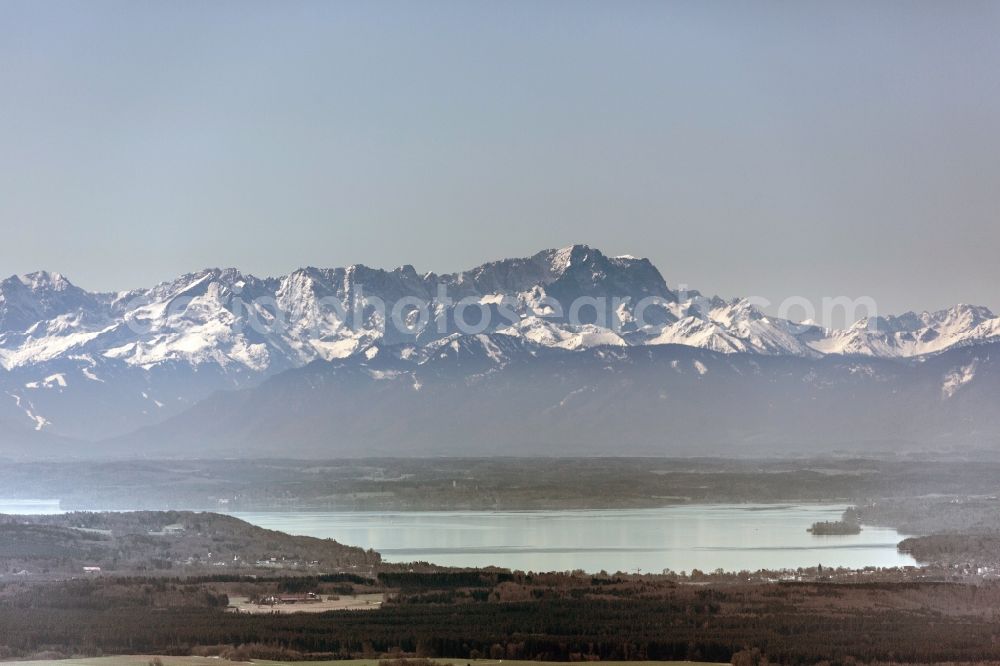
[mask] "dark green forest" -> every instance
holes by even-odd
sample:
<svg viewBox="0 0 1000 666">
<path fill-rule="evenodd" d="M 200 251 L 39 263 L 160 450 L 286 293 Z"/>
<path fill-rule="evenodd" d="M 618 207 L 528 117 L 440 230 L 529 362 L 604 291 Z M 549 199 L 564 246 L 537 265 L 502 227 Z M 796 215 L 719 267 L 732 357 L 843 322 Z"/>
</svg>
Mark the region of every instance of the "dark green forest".
<svg viewBox="0 0 1000 666">
<path fill-rule="evenodd" d="M 559 575 L 428 575 L 424 580 L 418 575 L 388 577 L 376 585 L 388 585 L 391 601 L 379 610 L 287 615 L 244 615 L 225 611 L 227 580 L 111 579 L 69 581 L 44 585 L 12 584 L 0 588 L 0 656 L 16 659 L 37 654 L 202 654 L 226 646 L 300 658 L 343 658 L 397 654 L 442 658 L 493 658 L 554 660 L 687 659 L 725 662 L 742 649 L 757 649 L 772 662 L 799 663 L 866 661 L 940 662 L 1000 659 L 999 585 L 892 583 L 861 584 L 681 585 L 639 577 L 625 579 Z"/>
</svg>

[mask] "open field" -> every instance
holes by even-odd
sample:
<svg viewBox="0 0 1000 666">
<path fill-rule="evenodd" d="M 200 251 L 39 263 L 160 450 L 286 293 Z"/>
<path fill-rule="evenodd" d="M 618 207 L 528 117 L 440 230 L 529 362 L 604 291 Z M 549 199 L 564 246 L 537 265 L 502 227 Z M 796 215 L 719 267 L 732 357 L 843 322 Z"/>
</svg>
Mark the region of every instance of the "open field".
<svg viewBox="0 0 1000 666">
<path fill-rule="evenodd" d="M 50 664 L 54 666 L 147 666 L 156 659 L 165 666 L 223 666 L 253 663 L 257 666 L 285 666 L 285 664 L 305 664 L 309 666 L 379 666 L 379 659 L 348 659 L 337 661 L 312 661 L 306 662 L 254 660 L 250 662 L 240 661 L 228 661 L 214 657 L 159 657 L 148 655 L 123 655 L 115 657 L 94 657 L 86 659 L 72 659 L 8 662 L 1 663 L 14 663 L 26 666 L 44 666 Z M 478 666 L 498 666 L 505 663 L 511 666 L 544 666 L 566 662 L 538 661 L 525 661 L 481 659 L 438 659 L 433 662 L 439 664 L 474 664 Z M 698 664 L 704 666 L 708 662 L 680 661 L 602 661 L 603 666 L 682 666 Z"/>
<path fill-rule="evenodd" d="M 54 664 L 61 666 L 147 666 L 157 660 L 165 666 L 218 666 L 222 663 L 234 665 L 247 662 L 227 662 L 215 657 L 185 657 L 142 655 L 124 655 L 118 656 L 57 660 L 42 660 L 7 662 L 0 663 L 11 663 L 40 666 Z"/>
<path fill-rule="evenodd" d="M 384 600 L 384 595 L 380 593 L 365 594 L 342 596 L 338 598 L 325 597 L 322 601 L 310 603 L 303 603 L 264 605 L 253 604 L 249 597 L 230 597 L 229 611 L 234 612 L 256 614 L 269 614 L 320 613 L 339 610 L 373 610 L 379 608 Z"/>
</svg>

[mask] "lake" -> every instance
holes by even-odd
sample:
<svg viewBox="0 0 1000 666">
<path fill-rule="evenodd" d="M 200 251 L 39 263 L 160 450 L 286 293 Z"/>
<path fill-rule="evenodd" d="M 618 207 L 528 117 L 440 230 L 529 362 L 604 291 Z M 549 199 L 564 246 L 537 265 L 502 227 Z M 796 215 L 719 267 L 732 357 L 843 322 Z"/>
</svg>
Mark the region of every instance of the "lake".
<svg viewBox="0 0 1000 666">
<path fill-rule="evenodd" d="M 839 519 L 845 505 L 730 505 L 708 504 L 623 510 L 368 512 L 252 512 L 232 514 L 255 525 L 295 534 L 326 538 L 379 551 L 388 562 L 427 561 L 446 566 L 496 566 L 535 571 L 588 570 L 659 572 L 668 568 L 676 571 L 798 568 L 819 565 L 834 567 L 899 566 L 916 564 L 912 558 L 895 550 L 902 537 L 893 529 L 865 527 L 859 535 L 813 536 L 805 530 L 817 521 Z"/>
<path fill-rule="evenodd" d="M 859 535 L 814 536 L 805 530 L 815 521 L 838 520 L 846 506 L 827 504 L 701 504 L 649 509 L 518 511 L 322 512 L 311 511 L 239 512 L 231 514 L 253 524 L 293 534 L 335 539 L 342 543 L 376 549 L 390 563 L 421 560 L 447 566 L 496 566 L 535 571 L 631 571 L 658 572 L 668 568 L 676 571 L 798 568 L 817 565 L 850 567 L 915 565 L 914 559 L 895 550 L 902 537 L 893 529 L 866 526 Z M 59 500 L 0 500 L 0 514 L 61 514 Z"/>
</svg>

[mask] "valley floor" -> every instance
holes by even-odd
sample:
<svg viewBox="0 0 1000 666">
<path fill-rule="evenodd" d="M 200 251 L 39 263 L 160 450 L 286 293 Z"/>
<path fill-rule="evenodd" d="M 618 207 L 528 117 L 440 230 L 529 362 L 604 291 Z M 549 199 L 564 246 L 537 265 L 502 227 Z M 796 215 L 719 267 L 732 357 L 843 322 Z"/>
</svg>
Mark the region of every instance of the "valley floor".
<svg viewBox="0 0 1000 666">
<path fill-rule="evenodd" d="M 238 666 L 242 664 L 253 664 L 257 666 L 285 666 L 290 663 L 305 666 L 379 666 L 385 662 L 379 659 L 344 659 L 328 661 L 276 661 L 256 659 L 252 661 L 220 661 L 218 657 L 164 657 L 138 654 L 140 655 L 121 655 L 114 657 L 93 657 L 81 659 L 57 659 L 10 662 L 0 661 L 0 663 L 13 663 L 22 666 L 148 666 L 155 663 L 164 666 Z M 506 663 L 512 666 L 548 666 L 566 662 L 505 660 L 489 659 L 445 659 L 433 661 L 433 666 L 442 666 L 466 664 L 472 666 L 499 666 Z M 707 662 L 681 661 L 604 661 L 602 666 L 690 666 Z"/>
<path fill-rule="evenodd" d="M 394 657 L 386 666 L 432 666 L 418 656 L 446 664 L 551 661 L 638 662 L 684 660 L 719 662 L 764 656 L 772 663 L 797 664 L 871 662 L 923 663 L 1000 661 L 995 611 L 1000 604 L 1000 583 L 895 582 L 891 581 L 750 583 L 730 582 L 679 583 L 664 576 L 632 575 L 530 574 L 480 570 L 380 573 L 377 579 L 210 577 L 201 579 L 105 578 L 43 583 L 9 583 L 0 588 L 0 659 L 49 660 L 89 655 L 124 655 L 98 664 L 129 664 L 130 654 L 159 654 L 164 661 L 183 654 L 192 660 L 164 664 L 200 666 L 225 660 L 261 662 L 352 660 L 360 666 L 377 666 L 370 656 Z M 383 594 L 386 602 L 368 611 L 336 610 L 323 613 L 237 614 L 225 609 L 233 599 L 302 593 L 306 589 L 321 597 Z M 409 665 L 394 660 L 400 657 L 413 659 Z M 155 656 L 137 664 L 147 666 Z"/>
<path fill-rule="evenodd" d="M 478 458 L 298 460 L 166 460 L 36 463 L 5 463 L 0 466 L 1 499 L 56 499 L 63 510 L 152 510 L 175 509 L 224 512 L 307 510 L 343 511 L 528 510 L 643 508 L 702 503 L 859 502 L 874 498 L 907 498 L 937 495 L 997 495 L 1000 464 L 995 455 L 978 459 L 906 459 L 873 457 L 867 459 L 831 457 L 804 459 L 637 458 Z"/>
<path fill-rule="evenodd" d="M 381 666 L 372 655 L 428 656 L 442 664 L 524 665 L 538 662 L 519 660 L 675 663 L 668 660 L 759 663 L 763 654 L 772 664 L 977 662 L 1000 661 L 996 608 L 1000 607 L 1000 464 L 956 461 L 677 461 L 651 460 L 570 460 L 555 473 L 532 460 L 351 461 L 305 472 L 304 462 L 150 463 L 131 477 L 117 464 L 81 468 L 78 481 L 61 480 L 73 502 L 113 472 L 119 480 L 102 490 L 105 501 L 123 502 L 144 483 L 151 501 L 168 493 L 168 486 L 197 467 L 184 496 L 194 504 L 210 497 L 208 488 L 258 488 L 260 495 L 216 493 L 214 502 L 287 502 L 289 506 L 355 498 L 358 507 L 407 502 L 426 488 L 424 501 L 440 508 L 446 504 L 513 505 L 557 503 L 757 501 L 808 495 L 816 499 L 849 498 L 864 525 L 888 525 L 919 536 L 905 540 L 900 547 L 928 566 L 862 570 L 805 569 L 781 572 L 723 572 L 655 575 L 559 573 L 540 574 L 494 569 L 449 569 L 429 563 L 385 563 L 377 553 L 333 542 L 253 527 L 231 516 L 206 513 L 162 512 L 0 517 L 0 659 L 55 660 L 83 655 L 123 655 L 58 662 L 100 666 L 146 666 L 158 659 L 166 666 L 208 666 L 226 659 L 272 665 L 301 660 L 337 660 L 336 665 Z M 0 470 L 20 497 L 41 497 L 37 490 L 72 470 L 61 466 L 30 469 L 7 465 Z M 276 614 L 232 611 L 262 608 L 251 600 L 311 593 L 324 599 L 314 607 L 287 605 Z M 83 566 L 97 564 L 102 571 L 83 573 Z"/>
</svg>

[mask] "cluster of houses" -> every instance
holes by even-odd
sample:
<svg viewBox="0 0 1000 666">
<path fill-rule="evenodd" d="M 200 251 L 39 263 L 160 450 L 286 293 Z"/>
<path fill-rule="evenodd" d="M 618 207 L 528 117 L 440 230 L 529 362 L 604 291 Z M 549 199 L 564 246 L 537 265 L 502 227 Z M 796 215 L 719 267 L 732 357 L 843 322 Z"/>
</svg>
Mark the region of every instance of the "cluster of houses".
<svg viewBox="0 0 1000 666">
<path fill-rule="evenodd" d="M 268 605 L 272 606 L 282 604 L 303 604 L 320 603 L 322 600 L 320 596 L 315 593 L 310 592 L 302 594 L 292 594 L 272 595 L 262 598 L 258 601 L 258 605 Z"/>
</svg>

